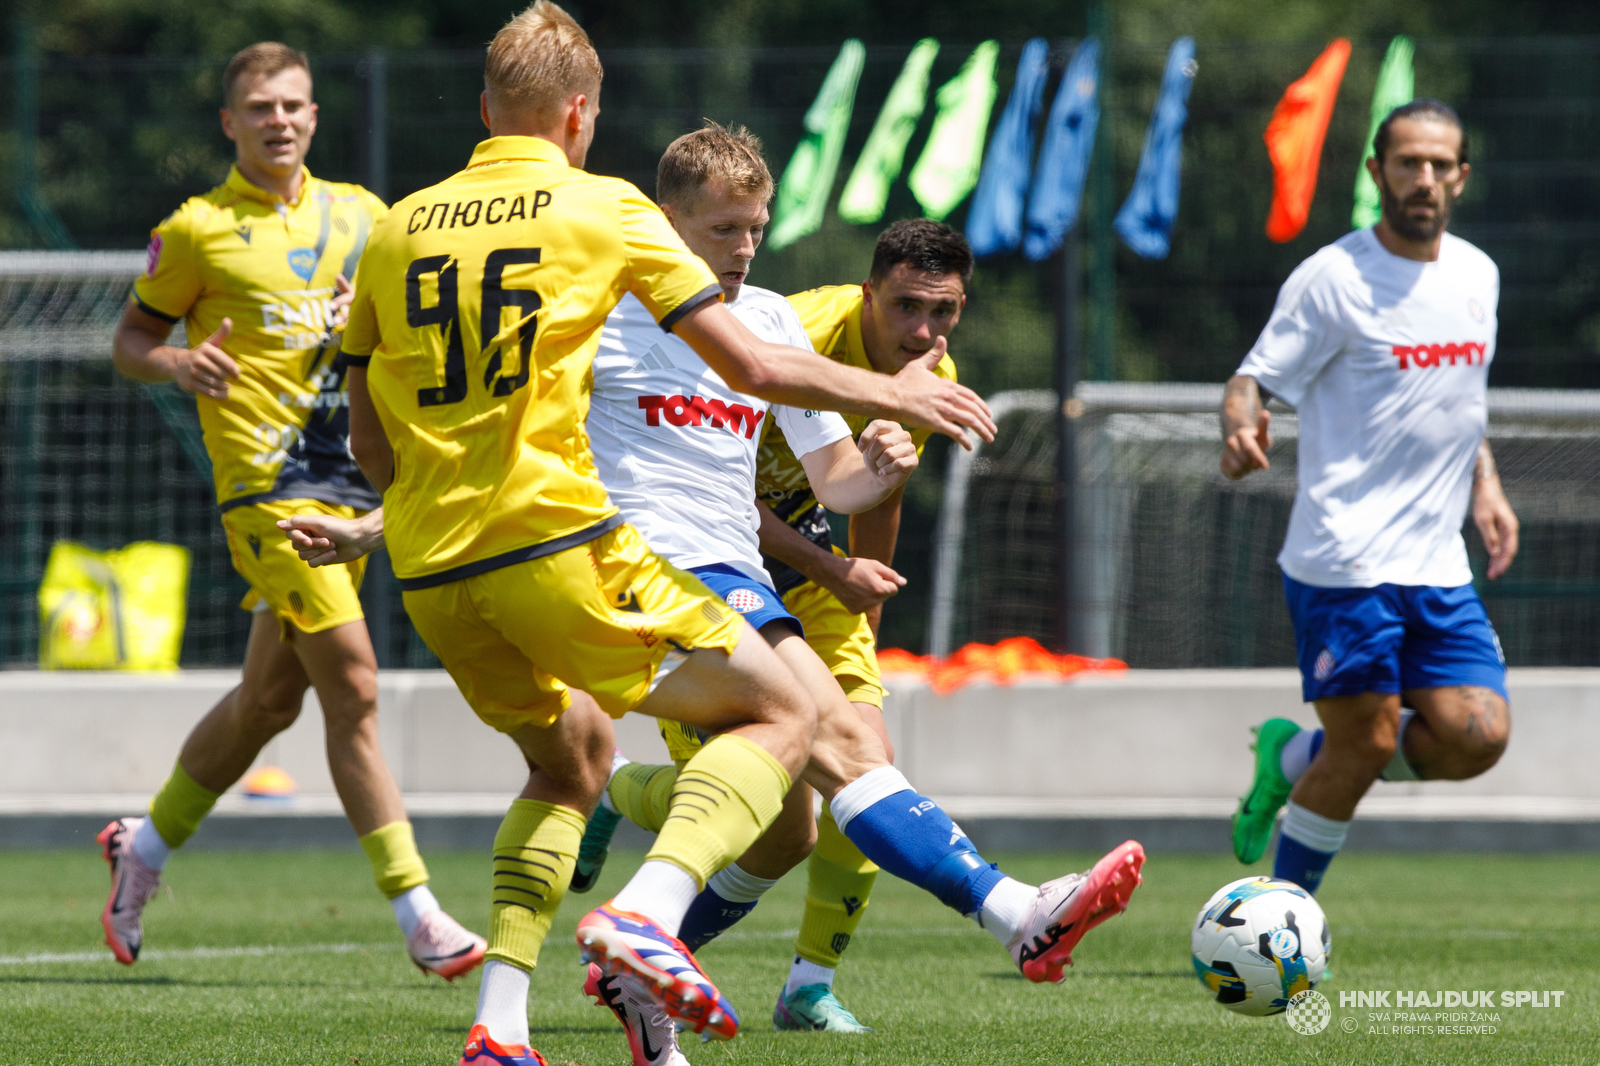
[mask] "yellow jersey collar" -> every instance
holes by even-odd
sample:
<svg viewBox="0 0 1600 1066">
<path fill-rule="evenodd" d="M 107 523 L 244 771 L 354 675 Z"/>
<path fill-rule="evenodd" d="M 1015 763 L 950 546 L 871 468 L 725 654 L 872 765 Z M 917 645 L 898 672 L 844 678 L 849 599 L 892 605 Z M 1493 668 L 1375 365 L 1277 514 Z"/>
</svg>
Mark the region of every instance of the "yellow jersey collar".
<svg viewBox="0 0 1600 1066">
<path fill-rule="evenodd" d="M 236 164 L 231 166 L 225 185 L 232 191 L 241 196 L 271 205 L 284 204 L 288 206 L 296 206 L 305 199 L 312 186 L 313 178 L 308 168 L 302 165 L 301 170 L 302 183 L 300 197 L 292 202 L 286 201 L 281 197 L 254 184 L 243 175 Z"/>
<path fill-rule="evenodd" d="M 565 167 L 570 165 L 565 153 L 561 148 L 552 142 L 540 137 L 507 135 L 488 138 L 477 145 L 468 164 L 469 168 L 487 164 L 517 160 L 526 160 L 550 163 Z"/>
</svg>

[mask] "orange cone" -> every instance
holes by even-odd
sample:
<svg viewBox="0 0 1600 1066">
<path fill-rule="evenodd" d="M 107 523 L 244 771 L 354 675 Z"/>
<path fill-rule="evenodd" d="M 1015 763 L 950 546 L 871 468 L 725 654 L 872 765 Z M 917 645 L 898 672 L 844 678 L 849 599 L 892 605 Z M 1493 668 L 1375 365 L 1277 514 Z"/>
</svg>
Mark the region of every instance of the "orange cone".
<svg viewBox="0 0 1600 1066">
<path fill-rule="evenodd" d="M 1315 189 L 1323 142 L 1351 49 L 1349 40 L 1341 37 L 1330 44 L 1302 78 L 1291 84 L 1278 104 L 1264 136 L 1274 168 L 1274 196 L 1266 226 L 1266 234 L 1272 240 L 1283 244 L 1298 235 L 1306 224 Z"/>
</svg>

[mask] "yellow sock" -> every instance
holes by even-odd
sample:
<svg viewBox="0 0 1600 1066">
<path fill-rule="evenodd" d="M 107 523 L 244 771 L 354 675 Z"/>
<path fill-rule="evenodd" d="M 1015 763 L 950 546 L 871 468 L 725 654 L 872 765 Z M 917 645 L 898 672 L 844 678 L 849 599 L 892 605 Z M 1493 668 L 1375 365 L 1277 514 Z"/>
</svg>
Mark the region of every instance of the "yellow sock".
<svg viewBox="0 0 1600 1066">
<path fill-rule="evenodd" d="M 428 872 L 415 844 L 413 829 L 410 821 L 398 821 L 382 826 L 359 838 L 359 842 L 371 865 L 377 886 L 391 901 L 412 888 L 428 883 Z"/>
<path fill-rule="evenodd" d="M 586 823 L 584 818 L 571 808 L 533 800 L 516 799 L 498 829 L 494 844 L 493 887 L 489 943 L 486 959 L 496 959 L 525 970 L 532 970 L 570 881 Z"/>
<path fill-rule="evenodd" d="M 608 787 L 609 798 L 616 810 L 635 824 L 651 832 L 659 832 L 667 817 L 678 771 L 676 766 L 627 763 L 614 774 Z"/>
<path fill-rule="evenodd" d="M 808 863 L 808 887 L 803 919 L 795 946 L 795 954 L 817 965 L 835 969 L 861 920 L 879 869 L 839 829 L 828 807 L 825 803 L 818 824 L 818 839 Z"/>
<path fill-rule="evenodd" d="M 692 875 L 701 889 L 711 875 L 741 855 L 776 818 L 792 782 L 783 767 L 764 749 L 738 735 L 726 734 L 713 738 L 677 774 L 670 811 L 646 860 L 670 861 Z"/>
<path fill-rule="evenodd" d="M 175 763 L 172 773 L 150 803 L 149 815 L 154 826 L 165 843 L 171 848 L 180 848 L 194 832 L 213 807 L 220 795 L 201 786 L 186 772 L 180 763 Z"/>
</svg>

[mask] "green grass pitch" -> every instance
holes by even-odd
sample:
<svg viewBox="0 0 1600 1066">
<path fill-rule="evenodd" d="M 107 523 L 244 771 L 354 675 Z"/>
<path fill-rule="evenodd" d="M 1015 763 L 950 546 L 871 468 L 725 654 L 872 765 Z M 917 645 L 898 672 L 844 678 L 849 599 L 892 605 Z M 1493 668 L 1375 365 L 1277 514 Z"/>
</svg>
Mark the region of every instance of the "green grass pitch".
<svg viewBox="0 0 1600 1066">
<path fill-rule="evenodd" d="M 1118 1064 L 1447 1063 L 1592 1065 L 1600 1061 L 1600 856 L 1349 855 L 1336 861 L 1320 898 L 1332 922 L 1335 976 L 1321 986 L 1334 1004 L 1333 1024 L 1317 1036 L 1301 1036 L 1278 1018 L 1240 1019 L 1210 1002 L 1189 968 L 1187 927 L 1209 893 L 1242 872 L 1228 857 L 1154 855 L 1130 911 L 1089 934 L 1062 986 L 1025 983 L 990 936 L 886 874 L 838 979 L 840 998 L 878 1032 L 858 1037 L 772 1032 L 769 1012 L 786 972 L 804 886 L 803 870 L 786 879 L 736 931 L 705 950 L 701 960 L 742 1012 L 744 1033 L 733 1043 L 684 1046 L 694 1064 Z M 413 969 L 358 852 L 180 855 L 168 869 L 174 894 L 158 898 L 147 914 L 146 958 L 132 969 L 115 965 L 99 942 L 105 865 L 89 852 L 0 852 L 0 1057 L 3 1064 L 333 1066 L 455 1063 L 474 1011 L 477 975 L 448 986 Z M 587 905 L 607 898 L 636 865 L 638 855 L 616 855 L 596 893 L 568 898 L 534 977 L 531 1014 L 535 1043 L 555 1066 L 624 1064 L 627 1046 L 610 1016 L 581 995 L 573 926 Z M 1340 990 L 1476 990 L 1564 990 L 1561 1008 L 1501 1008 L 1494 1035 L 1386 1035 L 1370 1031 L 1369 1012 L 1338 1006 Z M 428 856 L 438 897 L 459 917 L 480 930 L 487 922 L 487 855 L 436 852 Z M 1087 865 L 1093 855 L 1002 856 L 1002 865 L 1019 877 L 1039 880 Z"/>
</svg>

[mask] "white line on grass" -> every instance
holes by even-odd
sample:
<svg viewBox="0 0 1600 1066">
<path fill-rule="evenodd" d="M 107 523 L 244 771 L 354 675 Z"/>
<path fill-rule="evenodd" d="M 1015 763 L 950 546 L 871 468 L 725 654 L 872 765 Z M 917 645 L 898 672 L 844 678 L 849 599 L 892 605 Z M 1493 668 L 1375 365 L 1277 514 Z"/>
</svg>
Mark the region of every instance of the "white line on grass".
<svg viewBox="0 0 1600 1066">
<path fill-rule="evenodd" d="M 368 944 L 350 943 L 331 943 L 287 946 L 253 946 L 152 950 L 141 952 L 141 961 L 243 958 L 296 955 L 325 954 L 338 955 L 365 952 L 399 950 L 401 945 L 397 943 Z M 0 966 L 19 966 L 45 964 L 110 963 L 115 961 L 107 950 L 65 953 L 39 953 L 23 955 L 0 955 Z M 859 930 L 857 937 L 880 937 L 947 935 L 968 931 L 957 927 L 942 926 Z M 731 931 L 718 938 L 725 941 L 756 940 L 791 940 L 798 935 L 798 929 L 769 931 Z"/>
<path fill-rule="evenodd" d="M 143 960 L 186 959 L 215 959 L 317 954 L 345 954 L 399 949 L 400 945 L 391 943 L 379 944 L 331 943 L 287 946 L 246 946 L 219 948 L 199 948 L 144 951 L 139 957 Z M 0 966 L 13 966 L 41 964 L 115 962 L 107 950 L 91 952 L 52 953 L 0 956 Z"/>
</svg>

